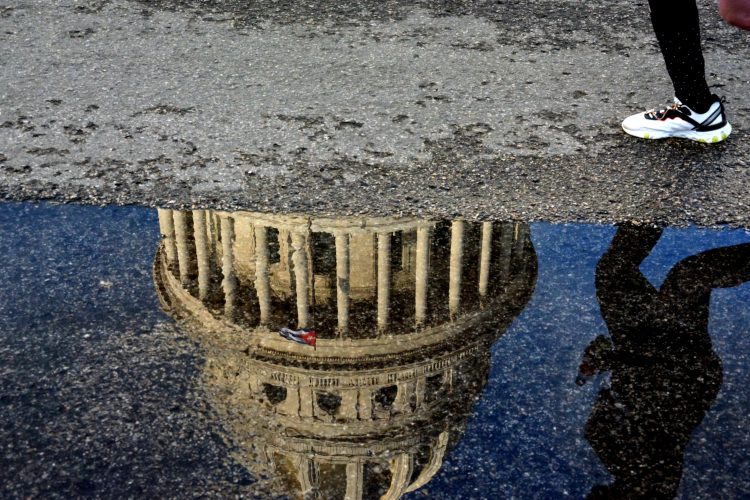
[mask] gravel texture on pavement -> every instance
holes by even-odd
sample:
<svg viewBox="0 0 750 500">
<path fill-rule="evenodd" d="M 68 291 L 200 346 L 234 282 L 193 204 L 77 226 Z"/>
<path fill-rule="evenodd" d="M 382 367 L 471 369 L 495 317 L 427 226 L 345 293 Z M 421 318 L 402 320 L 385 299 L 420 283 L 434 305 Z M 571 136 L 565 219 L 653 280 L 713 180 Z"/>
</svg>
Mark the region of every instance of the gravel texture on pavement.
<svg viewBox="0 0 750 500">
<path fill-rule="evenodd" d="M 644 141 L 623 134 L 619 123 L 628 114 L 671 101 L 671 87 L 652 32 L 646 1 L 432 2 L 261 2 L 174 0 L 147 2 L 7 0 L 0 8 L 0 65 L 0 200 L 29 199 L 183 207 L 192 206 L 332 214 L 389 214 L 496 219 L 607 222 L 631 220 L 681 225 L 749 225 L 750 157 L 747 146 L 750 35 L 722 23 L 711 0 L 700 0 L 708 82 L 726 101 L 734 132 L 726 143 L 705 145 L 676 140 Z"/>
</svg>

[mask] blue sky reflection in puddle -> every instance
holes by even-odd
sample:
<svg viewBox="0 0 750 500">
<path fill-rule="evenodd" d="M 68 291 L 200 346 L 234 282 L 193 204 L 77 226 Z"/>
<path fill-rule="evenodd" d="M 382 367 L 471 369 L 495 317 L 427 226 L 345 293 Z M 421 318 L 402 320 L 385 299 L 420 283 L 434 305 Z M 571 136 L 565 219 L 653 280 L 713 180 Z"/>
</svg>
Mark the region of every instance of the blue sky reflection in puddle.
<svg viewBox="0 0 750 500">
<path fill-rule="evenodd" d="M 612 482 L 612 477 L 592 449 L 584 431 L 600 390 L 610 384 L 610 377 L 603 372 L 581 387 L 575 383 L 583 353 L 596 336 L 609 333 L 596 298 L 595 267 L 609 246 L 616 229 L 608 226 L 531 224 L 529 233 L 538 261 L 538 276 L 530 301 L 504 334 L 493 344 L 489 376 L 453 449 L 448 449 L 431 481 L 406 496 L 439 498 L 556 497 L 584 497 L 594 486 Z M 18 473 L 3 482 L 15 492 L 49 491 L 56 486 L 72 493 L 108 490 L 113 495 L 132 493 L 127 466 L 106 483 L 81 480 L 84 468 L 56 466 L 49 469 L 79 478 L 75 481 L 34 478 L 17 472 L 45 467 L 45 459 L 24 446 L 29 443 L 27 433 L 56 429 L 47 420 L 61 418 L 38 409 L 57 399 L 31 386 L 63 388 L 46 380 L 28 380 L 20 375 L 26 366 L 35 378 L 58 378 L 62 366 L 91 363 L 80 343 L 91 338 L 138 334 L 147 337 L 156 325 L 172 322 L 160 310 L 154 290 L 152 271 L 159 235 L 156 212 L 148 209 L 9 204 L 0 206 L 1 251 L 6 257 L 0 276 L 5 291 L 0 302 L 0 355 L 3 359 L 3 404 L 14 411 L 5 413 L 1 440 L 13 444 L 13 451 L 2 458 L 3 469 Z M 750 430 L 744 418 L 750 408 L 748 391 L 750 342 L 750 284 L 713 291 L 708 328 L 713 348 L 723 364 L 721 390 L 686 444 L 679 493 L 681 497 L 738 496 L 750 489 L 750 470 L 745 451 L 750 445 Z M 670 269 L 685 258 L 708 249 L 750 242 L 750 235 L 744 230 L 669 229 L 665 231 L 640 268 L 651 284 L 660 287 Z M 230 468 L 233 472 L 206 474 L 229 492 L 255 488 L 232 461 L 218 456 L 230 452 L 214 442 L 214 454 L 173 469 L 169 480 L 199 492 L 204 486 L 186 471 Z M 153 468 L 144 468 L 139 493 L 161 492 L 152 485 L 175 458 L 153 457 L 161 451 L 157 437 L 173 439 L 178 429 L 154 426 L 164 435 L 150 434 L 151 446 L 127 448 L 127 460 L 153 462 Z M 194 358 L 164 359 L 165 367 L 180 366 L 169 390 L 184 399 L 200 369 L 200 352 L 192 351 Z M 83 428 L 85 419 L 66 422 L 67 433 L 85 435 L 103 448 L 103 436 Z M 58 462 L 66 456 L 66 446 L 51 437 L 34 444 L 42 449 L 49 443 Z M 129 391 L 124 383 L 98 403 L 104 405 Z M 186 450 L 210 445 L 184 438 L 180 445 Z M 108 456 L 103 452 L 82 460 L 101 466 Z M 29 416 L 27 427 L 4 421 L 12 417 Z M 140 356 L 157 355 L 145 347 Z M 68 447 L 67 452 L 75 456 L 76 446 Z M 208 420 L 196 425 L 211 426 Z"/>
</svg>

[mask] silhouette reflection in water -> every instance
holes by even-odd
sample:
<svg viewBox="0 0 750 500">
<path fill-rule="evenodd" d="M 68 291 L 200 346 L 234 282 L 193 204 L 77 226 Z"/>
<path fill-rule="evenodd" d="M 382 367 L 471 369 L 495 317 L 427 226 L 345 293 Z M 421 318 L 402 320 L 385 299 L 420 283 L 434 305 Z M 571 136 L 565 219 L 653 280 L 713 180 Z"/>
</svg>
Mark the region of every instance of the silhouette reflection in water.
<svg viewBox="0 0 750 500">
<path fill-rule="evenodd" d="M 597 266 L 596 286 L 602 314 L 609 328 L 610 338 L 600 336 L 589 345 L 584 354 L 579 374 L 579 383 L 598 371 L 611 371 L 611 386 L 600 391 L 586 426 L 586 438 L 614 478 L 612 484 L 594 486 L 588 498 L 674 498 L 682 475 L 684 452 L 691 435 L 717 396 L 722 380 L 722 364 L 713 350 L 708 330 L 710 296 L 713 289 L 736 286 L 750 279 L 750 243 L 714 249 L 684 259 L 673 267 L 659 290 L 655 289 L 640 272 L 639 267 L 661 236 L 661 229 L 624 225 L 619 227 L 611 245 Z"/>
<path fill-rule="evenodd" d="M 236 458 L 258 477 L 269 477 L 278 493 L 303 498 L 396 498 L 423 487 L 438 472 L 447 451 L 458 441 L 488 376 L 491 346 L 527 304 L 536 282 L 537 260 L 526 225 L 432 221 L 389 218 L 319 218 L 205 211 L 182 212 L 158 210 L 163 241 L 155 261 L 154 276 L 163 308 L 203 345 L 207 358 L 203 377 L 209 399 L 238 451 Z M 314 328 L 318 336 L 316 348 L 286 340 L 277 334 L 281 326 Z"/>
</svg>

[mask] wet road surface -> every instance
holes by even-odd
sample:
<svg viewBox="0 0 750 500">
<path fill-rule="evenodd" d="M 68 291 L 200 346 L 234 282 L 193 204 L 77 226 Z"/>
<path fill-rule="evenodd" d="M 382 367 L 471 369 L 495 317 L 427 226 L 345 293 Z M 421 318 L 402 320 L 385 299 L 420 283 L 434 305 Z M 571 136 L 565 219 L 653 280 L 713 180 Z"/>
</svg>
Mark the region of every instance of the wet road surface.
<svg viewBox="0 0 750 500">
<path fill-rule="evenodd" d="M 747 423 L 750 340 L 749 235 L 745 230 L 665 229 L 627 225 L 486 223 L 401 217 L 322 217 L 262 213 L 8 204 L 0 206 L 5 261 L 0 269 L 3 290 L 0 314 L 2 485 L 4 497 L 247 496 L 270 498 L 316 493 L 323 497 L 479 498 L 632 494 L 635 490 L 684 498 L 740 497 L 750 486 L 746 449 L 750 441 Z M 281 327 L 314 329 L 316 346 L 286 340 L 277 333 Z"/>
<path fill-rule="evenodd" d="M 0 195 L 8 200 L 49 199 L 81 202 L 305 212 L 321 215 L 362 214 L 389 216 L 396 206 L 403 215 L 491 220 L 615 222 L 633 220 L 685 225 L 748 225 L 749 162 L 747 140 L 750 35 L 720 23 L 713 1 L 700 1 L 709 85 L 726 98 L 729 118 L 735 130 L 729 142 L 710 147 L 671 140 L 659 143 L 636 140 L 621 133 L 620 122 L 625 115 L 671 101 L 670 85 L 649 25 L 647 3 L 555 1 L 527 2 L 317 2 L 314 8 L 294 2 L 200 2 L 196 1 L 120 2 L 93 0 L 53 3 L 31 0 L 13 0 L 0 13 L 0 41 L 5 47 L 0 87 Z"/>
<path fill-rule="evenodd" d="M 623 116 L 670 101 L 671 89 L 649 23 L 646 1 L 319 2 L 11 0 L 0 8 L 0 195 L 0 356 L 0 497 L 133 497 L 373 498 L 604 498 L 621 497 L 738 498 L 750 491 L 748 410 L 750 377 L 750 225 L 747 133 L 750 35 L 722 24 L 710 0 L 699 0 L 708 83 L 726 102 L 734 133 L 721 145 L 636 140 L 619 129 Z"/>
</svg>

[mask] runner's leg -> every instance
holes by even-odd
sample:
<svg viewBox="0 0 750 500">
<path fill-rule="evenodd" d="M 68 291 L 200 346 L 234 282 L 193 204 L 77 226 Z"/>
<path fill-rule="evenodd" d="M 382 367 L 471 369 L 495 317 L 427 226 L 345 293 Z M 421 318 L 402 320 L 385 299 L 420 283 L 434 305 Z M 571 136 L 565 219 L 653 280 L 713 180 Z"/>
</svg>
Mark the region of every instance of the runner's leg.
<svg viewBox="0 0 750 500">
<path fill-rule="evenodd" d="M 709 108 L 713 99 L 705 79 L 705 71 L 700 39 L 699 15 L 695 0 L 649 0 L 652 22 L 666 65 L 668 73 L 673 83 L 676 97 L 684 104 L 699 113 L 705 113 Z"/>
</svg>

